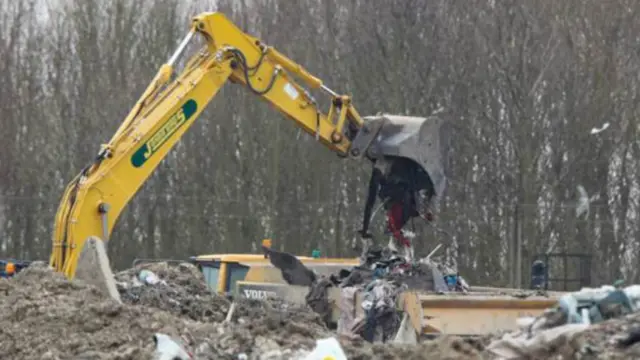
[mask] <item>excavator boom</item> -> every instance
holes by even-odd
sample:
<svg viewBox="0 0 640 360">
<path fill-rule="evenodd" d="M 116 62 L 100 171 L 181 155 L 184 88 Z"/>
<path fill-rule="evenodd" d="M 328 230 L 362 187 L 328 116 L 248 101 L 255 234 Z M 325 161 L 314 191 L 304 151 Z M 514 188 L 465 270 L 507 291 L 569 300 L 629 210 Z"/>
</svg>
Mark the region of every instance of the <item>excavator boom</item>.
<svg viewBox="0 0 640 360">
<path fill-rule="evenodd" d="M 74 278 L 79 255 L 86 240 L 93 235 L 107 241 L 120 214 L 125 206 L 207 106 L 223 85 L 229 82 L 245 87 L 275 108 L 332 151 L 344 157 L 365 157 L 373 161 L 384 156 L 384 151 L 393 153 L 390 158 L 404 155 L 398 150 L 405 141 L 418 133 L 426 118 L 415 118 L 417 127 L 411 128 L 396 124 L 385 130 L 383 123 L 391 121 L 373 119 L 369 127 L 353 106 L 350 97 L 336 93 L 299 65 L 275 49 L 240 30 L 221 13 L 203 13 L 193 18 L 190 31 L 167 63 L 163 65 L 109 142 L 102 146 L 97 156 L 66 188 L 55 218 L 53 245 L 50 264 L 69 278 Z M 174 65 L 194 36 L 203 36 L 206 44 L 190 58 L 181 74 L 174 74 Z M 307 89 L 320 89 L 331 97 L 331 104 L 327 112 L 322 112 Z M 414 151 L 411 155 L 420 167 L 425 160 Z M 397 137 L 395 142 L 388 142 L 379 135 L 386 134 Z M 367 153 L 369 149 L 375 149 L 374 153 Z"/>
</svg>

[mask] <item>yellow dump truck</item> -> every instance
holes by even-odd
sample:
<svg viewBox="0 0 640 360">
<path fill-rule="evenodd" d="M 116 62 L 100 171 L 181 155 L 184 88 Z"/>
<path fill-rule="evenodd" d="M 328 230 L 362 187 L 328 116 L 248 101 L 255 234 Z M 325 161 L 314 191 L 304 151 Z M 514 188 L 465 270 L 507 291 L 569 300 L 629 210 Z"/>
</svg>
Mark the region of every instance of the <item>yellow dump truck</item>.
<svg viewBox="0 0 640 360">
<path fill-rule="evenodd" d="M 281 286 L 288 285 L 282 277 L 280 270 L 272 265 L 268 258 L 259 254 L 212 254 L 196 256 L 191 259 L 201 270 L 210 288 L 220 294 L 229 294 L 258 299 L 264 298 L 268 295 L 277 295 L 271 290 L 264 290 L 265 284 L 269 284 L 270 289 L 275 285 Z M 336 273 L 343 269 L 359 265 L 359 260 L 354 258 L 321 258 L 302 256 L 296 256 L 305 266 L 319 274 L 328 275 Z"/>
<path fill-rule="evenodd" d="M 419 294 L 418 298 L 423 312 L 423 319 L 422 334 L 434 334 L 481 335 L 499 331 L 516 329 L 516 319 L 527 316 L 537 316 L 541 314 L 547 309 L 555 306 L 560 294 L 551 294 L 547 297 L 539 296 L 533 296 L 525 298 L 519 298 L 509 294 L 503 294 L 476 292 L 472 292 L 465 294 L 459 294 L 453 293 L 444 295 L 428 294 Z"/>
<path fill-rule="evenodd" d="M 480 335 L 502 330 L 511 330 L 516 328 L 516 319 L 523 316 L 538 316 L 546 309 L 554 306 L 561 293 L 550 293 L 547 297 L 533 296 L 522 298 L 513 296 L 514 289 L 472 287 L 471 291 L 465 294 L 457 293 L 437 294 L 424 291 L 408 291 L 399 299 L 398 308 L 408 313 L 414 328 L 423 335 L 451 334 L 468 335 Z M 309 288 L 288 285 L 281 275 L 280 270 L 273 266 L 267 258 L 259 254 L 212 254 L 198 256 L 191 259 L 201 270 L 210 288 L 217 293 L 255 299 L 274 297 L 285 298 L 290 301 L 303 304 Z M 296 256 L 304 265 L 319 274 L 334 274 L 345 268 L 349 268 L 359 264 L 359 259 L 329 258 L 319 258 L 303 256 Z M 337 304 L 341 296 L 339 288 L 330 288 L 329 293 L 329 300 Z M 362 308 L 356 305 L 354 316 L 362 315 Z M 333 317 L 337 318 L 339 314 L 338 306 L 333 306 Z M 362 294 L 357 294 L 355 303 L 360 304 Z"/>
</svg>

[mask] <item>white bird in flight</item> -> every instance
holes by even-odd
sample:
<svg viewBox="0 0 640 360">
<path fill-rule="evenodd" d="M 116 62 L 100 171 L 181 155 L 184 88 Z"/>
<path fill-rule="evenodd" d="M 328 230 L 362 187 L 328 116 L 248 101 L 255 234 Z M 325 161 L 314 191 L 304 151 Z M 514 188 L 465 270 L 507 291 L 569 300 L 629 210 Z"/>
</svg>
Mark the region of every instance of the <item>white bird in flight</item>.
<svg viewBox="0 0 640 360">
<path fill-rule="evenodd" d="M 605 122 L 600 128 L 593 127 L 591 130 L 591 134 L 597 134 L 607 129 L 609 126 L 610 125 L 609 122 Z"/>
<path fill-rule="evenodd" d="M 577 185 L 578 197 L 576 209 L 576 217 L 580 217 L 582 214 L 586 213 L 586 217 L 590 216 L 589 215 L 589 211 L 590 203 L 599 199 L 599 194 L 594 195 L 590 198 L 584 187 L 581 185 Z"/>
</svg>

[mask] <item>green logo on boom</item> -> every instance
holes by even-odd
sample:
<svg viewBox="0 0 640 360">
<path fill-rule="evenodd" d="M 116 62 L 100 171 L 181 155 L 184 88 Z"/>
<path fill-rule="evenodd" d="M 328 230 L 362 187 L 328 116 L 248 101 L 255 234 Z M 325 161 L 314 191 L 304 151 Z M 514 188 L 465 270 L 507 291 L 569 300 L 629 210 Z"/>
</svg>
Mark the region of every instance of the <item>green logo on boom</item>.
<svg viewBox="0 0 640 360">
<path fill-rule="evenodd" d="M 190 99 L 157 130 L 131 157 L 131 162 L 133 166 L 137 168 L 141 166 L 189 119 L 197 110 L 197 104 L 194 100 Z"/>
</svg>

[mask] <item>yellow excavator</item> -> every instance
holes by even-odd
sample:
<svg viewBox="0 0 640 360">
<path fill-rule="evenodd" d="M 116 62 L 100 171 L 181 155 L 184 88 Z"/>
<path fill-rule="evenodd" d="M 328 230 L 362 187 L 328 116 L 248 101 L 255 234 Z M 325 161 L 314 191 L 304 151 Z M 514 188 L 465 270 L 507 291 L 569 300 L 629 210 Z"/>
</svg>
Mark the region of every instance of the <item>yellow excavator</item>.
<svg viewBox="0 0 640 360">
<path fill-rule="evenodd" d="M 365 159 L 373 163 L 376 179 L 372 178 L 362 234 L 366 236 L 371 207 L 377 195 L 387 203 L 406 199 L 412 211 L 409 216 L 422 215 L 442 192 L 445 180 L 441 150 L 441 119 L 434 117 L 415 117 L 388 115 L 361 117 L 353 105 L 351 97 L 335 92 L 301 66 L 264 42 L 243 32 L 220 12 L 206 12 L 192 18 L 189 31 L 167 63 L 163 65 L 109 142 L 102 146 L 95 160 L 83 169 L 67 186 L 56 214 L 50 265 L 71 279 L 75 276 L 79 255 L 88 238 L 95 237 L 107 241 L 120 214 L 129 201 L 223 86 L 228 83 L 239 84 L 270 104 L 329 149 L 344 158 Z M 206 44 L 188 60 L 181 73 L 176 74 L 173 67 L 195 36 L 201 36 Z M 328 112 L 323 112 L 309 91 L 314 89 L 327 94 L 331 100 Z"/>
</svg>

